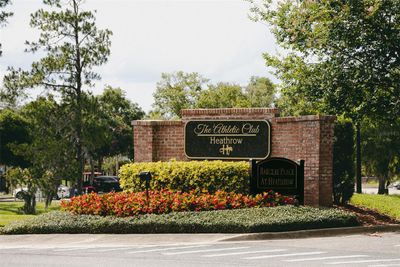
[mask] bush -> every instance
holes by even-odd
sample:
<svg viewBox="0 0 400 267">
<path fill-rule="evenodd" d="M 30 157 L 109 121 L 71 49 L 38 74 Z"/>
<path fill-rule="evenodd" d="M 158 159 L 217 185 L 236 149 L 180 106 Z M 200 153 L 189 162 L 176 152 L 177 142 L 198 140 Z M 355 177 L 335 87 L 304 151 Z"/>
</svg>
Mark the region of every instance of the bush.
<svg viewBox="0 0 400 267">
<path fill-rule="evenodd" d="M 355 170 L 353 157 L 354 151 L 354 131 L 352 123 L 348 121 L 340 120 L 335 124 L 335 133 L 333 151 L 333 198 L 335 204 L 345 204 L 349 201 L 352 196 L 354 192 L 354 170 Z"/>
<path fill-rule="evenodd" d="M 150 189 L 157 190 L 167 189 L 175 191 L 181 191 L 188 192 L 192 190 L 201 191 L 205 190 L 212 193 L 218 190 L 245 194 L 249 193 L 249 164 L 245 162 L 201 161 L 193 161 L 185 162 L 172 161 L 168 162 L 155 162 L 127 164 L 121 167 L 119 172 L 120 182 L 124 190 L 128 192 L 134 192 L 143 191 L 146 183 L 140 180 L 139 175 L 140 171 L 149 171 L 153 174 L 150 183 Z"/>
<path fill-rule="evenodd" d="M 356 217 L 352 214 L 334 209 L 322 209 L 309 207 L 279 206 L 281 207 L 214 211 L 196 212 L 183 212 L 158 215 L 152 214 L 135 217 L 126 217 L 122 218 L 110 216 L 104 217 L 96 215 L 75 215 L 65 212 L 52 212 L 37 216 L 33 218 L 13 223 L 0 229 L 1 234 L 39 234 L 62 233 L 112 233 L 117 234 L 140 233 L 239 233 L 262 232 L 273 232 L 308 229 L 353 226 L 358 225 Z"/>
<path fill-rule="evenodd" d="M 248 196 L 240 194 L 218 191 L 213 194 L 207 193 L 196 193 L 192 191 L 188 193 L 174 192 L 166 190 L 160 191 L 150 191 L 148 202 L 145 192 L 128 193 L 111 193 L 100 195 L 94 193 L 75 197 L 68 201 L 61 202 L 61 206 L 64 210 L 69 211 L 75 214 L 100 215 L 111 215 L 120 217 L 133 216 L 153 213 L 158 214 L 174 212 L 191 211 L 202 211 L 245 208 L 256 207 L 271 207 L 288 204 L 295 204 L 295 199 L 290 197 L 286 197 L 272 191 L 254 196 Z"/>
</svg>

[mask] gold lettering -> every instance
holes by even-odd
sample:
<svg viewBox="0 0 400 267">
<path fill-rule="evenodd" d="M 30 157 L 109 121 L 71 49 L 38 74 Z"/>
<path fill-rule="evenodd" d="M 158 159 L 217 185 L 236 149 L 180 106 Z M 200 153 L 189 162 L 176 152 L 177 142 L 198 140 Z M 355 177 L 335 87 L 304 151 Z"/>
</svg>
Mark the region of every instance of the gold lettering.
<svg viewBox="0 0 400 267">
<path fill-rule="evenodd" d="M 218 134 L 237 134 L 241 132 L 237 126 L 228 125 L 222 124 L 224 123 L 220 123 L 215 125 L 214 125 L 213 129 L 213 133 Z"/>
<path fill-rule="evenodd" d="M 220 138 L 214 137 L 210 137 L 210 144 L 235 144 L 241 145 L 243 141 L 243 138 L 230 138 L 226 137 Z"/>
<path fill-rule="evenodd" d="M 204 124 L 198 124 L 196 128 L 195 127 L 194 132 L 196 135 L 207 134 L 211 133 L 211 129 L 208 125 Z"/>
<path fill-rule="evenodd" d="M 259 126 L 258 124 L 255 128 L 253 124 L 249 123 L 245 123 L 244 125 L 243 123 L 242 129 L 242 133 L 245 134 L 255 134 L 259 133 L 260 129 L 259 130 Z"/>
</svg>

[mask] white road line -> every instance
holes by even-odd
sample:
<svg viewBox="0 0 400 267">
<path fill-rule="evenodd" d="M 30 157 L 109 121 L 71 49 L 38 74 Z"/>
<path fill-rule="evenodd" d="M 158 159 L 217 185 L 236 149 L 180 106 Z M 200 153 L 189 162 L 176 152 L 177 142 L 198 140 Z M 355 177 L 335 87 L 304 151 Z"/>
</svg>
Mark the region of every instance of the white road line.
<svg viewBox="0 0 400 267">
<path fill-rule="evenodd" d="M 183 251 L 179 252 L 163 253 L 163 255 L 173 255 L 188 254 L 195 253 L 212 252 L 228 250 L 233 250 L 246 249 L 250 247 L 235 247 L 233 248 L 225 248 L 211 249 L 201 250 Z"/>
<path fill-rule="evenodd" d="M 327 253 L 328 252 L 322 252 L 316 251 L 318 252 L 310 252 L 294 253 L 284 254 L 268 255 L 252 257 L 247 257 L 242 259 L 251 260 L 261 259 L 268 258 L 283 257 L 298 256 L 311 255 L 315 255 Z"/>
<path fill-rule="evenodd" d="M 88 247 L 90 246 L 84 247 L 73 247 L 57 248 L 51 249 L 52 251 L 57 252 L 63 252 L 79 250 L 85 250 L 85 252 L 104 252 L 116 250 L 125 250 L 139 248 L 147 248 L 156 247 L 156 245 L 151 245 L 153 246 L 136 246 L 116 247 L 106 247 L 102 246 Z"/>
<path fill-rule="evenodd" d="M 52 249 L 56 249 L 54 248 L 25 248 L 17 247 L 15 248 L 7 248 L 9 251 L 9 249 L 16 250 L 22 250 L 26 251 L 33 250 L 39 250 Z"/>
<path fill-rule="evenodd" d="M 131 254 L 140 253 L 155 252 L 171 250 L 182 249 L 195 248 L 211 246 L 209 245 L 198 245 L 194 246 L 190 246 L 172 247 L 165 248 L 153 249 L 148 250 L 132 251 L 127 252 L 125 253 Z"/>
<path fill-rule="evenodd" d="M 310 258 L 292 259 L 288 260 L 284 260 L 282 261 L 289 262 L 295 262 L 310 261 L 323 260 L 336 259 L 353 258 L 370 257 L 367 255 L 349 255 L 345 256 L 334 256 L 322 257 Z"/>
<path fill-rule="evenodd" d="M 324 263 L 327 264 L 333 265 L 340 264 L 352 264 L 365 263 L 382 262 L 387 262 L 400 261 L 400 258 L 396 258 L 398 259 L 388 259 L 372 260 L 366 260 L 350 261 L 340 262 L 336 262 Z"/>
<path fill-rule="evenodd" d="M 105 252 L 114 251 L 123 250 L 127 250 L 135 248 L 136 247 L 122 247 L 118 248 L 108 248 L 95 250 L 94 252 Z"/>
<path fill-rule="evenodd" d="M 56 252 L 61 252 L 80 250 L 85 250 L 89 248 L 81 247 L 75 247 L 73 248 L 59 248 L 51 249 L 51 251 Z"/>
<path fill-rule="evenodd" d="M 263 253 L 276 252 L 280 252 L 287 251 L 287 249 L 270 249 L 272 250 L 267 250 L 253 251 L 235 252 L 231 253 L 215 254 L 205 255 L 202 257 L 215 257 L 228 256 L 239 255 L 248 254 Z"/>
<path fill-rule="evenodd" d="M 397 247 L 400 247 L 400 244 L 396 245 L 393 246 Z"/>
<path fill-rule="evenodd" d="M 400 266 L 400 264 L 382 264 L 380 265 L 369 265 L 369 267 L 380 267 L 395 266 Z"/>
</svg>

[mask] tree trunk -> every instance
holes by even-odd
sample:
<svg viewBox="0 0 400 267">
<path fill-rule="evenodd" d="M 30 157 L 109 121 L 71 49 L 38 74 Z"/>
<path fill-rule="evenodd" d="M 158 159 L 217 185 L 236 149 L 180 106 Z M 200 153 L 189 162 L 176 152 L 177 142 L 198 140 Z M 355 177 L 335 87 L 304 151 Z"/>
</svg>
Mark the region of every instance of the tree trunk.
<svg viewBox="0 0 400 267">
<path fill-rule="evenodd" d="M 53 197 L 53 195 L 52 194 L 48 194 L 47 196 L 46 194 L 45 203 L 45 209 L 46 211 L 51 204 Z"/>
<path fill-rule="evenodd" d="M 94 162 L 92 157 L 90 155 L 90 167 L 91 171 L 90 180 L 90 184 L 93 185 L 94 173 L 95 172 L 94 167 Z"/>
<path fill-rule="evenodd" d="M 79 168 L 78 172 L 77 187 L 78 194 L 82 194 L 83 179 L 84 165 L 84 160 L 82 138 L 82 69 L 80 48 L 79 31 L 79 23 L 78 18 L 79 11 L 77 1 L 73 0 L 74 10 L 76 17 L 74 24 L 75 49 L 76 55 L 75 62 L 76 76 L 75 80 L 76 84 L 76 101 L 77 105 L 76 110 L 76 126 L 77 148 L 77 157 Z"/>
<path fill-rule="evenodd" d="M 104 173 L 102 171 L 102 167 L 103 159 L 101 156 L 98 160 L 98 171 L 102 173 Z"/>
<path fill-rule="evenodd" d="M 24 195 L 24 205 L 23 209 L 25 214 L 35 214 L 36 212 L 36 199 L 35 194 L 29 194 L 29 193 Z"/>
<path fill-rule="evenodd" d="M 378 193 L 379 194 L 386 194 L 386 181 L 385 177 L 381 177 L 383 176 L 379 177 Z"/>
<path fill-rule="evenodd" d="M 119 155 L 117 155 L 116 158 L 116 164 L 115 171 L 115 175 L 118 176 L 119 168 Z"/>
<path fill-rule="evenodd" d="M 360 128 L 360 124 L 359 121 L 356 125 L 356 186 L 356 192 L 358 193 L 362 193 L 362 183 L 361 164 L 361 139 Z"/>
</svg>

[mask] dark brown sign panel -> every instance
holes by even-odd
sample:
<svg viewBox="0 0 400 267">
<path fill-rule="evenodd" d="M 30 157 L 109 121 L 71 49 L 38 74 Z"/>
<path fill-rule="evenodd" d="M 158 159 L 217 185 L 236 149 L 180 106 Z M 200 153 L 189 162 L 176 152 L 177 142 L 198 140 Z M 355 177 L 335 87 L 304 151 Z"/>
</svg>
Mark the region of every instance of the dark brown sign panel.
<svg viewBox="0 0 400 267">
<path fill-rule="evenodd" d="M 271 190 L 287 195 L 296 195 L 301 203 L 303 203 L 304 191 L 304 160 L 299 164 L 291 160 L 284 158 L 269 158 L 257 163 L 252 162 L 252 168 L 251 191 L 254 193 L 259 193 Z"/>
<path fill-rule="evenodd" d="M 185 126 L 185 153 L 188 158 L 195 159 L 264 159 L 268 157 L 270 153 L 270 138 L 271 133 L 269 121 L 264 120 L 250 120 L 246 121 L 240 120 L 198 120 L 194 121 L 188 121 Z"/>
</svg>

